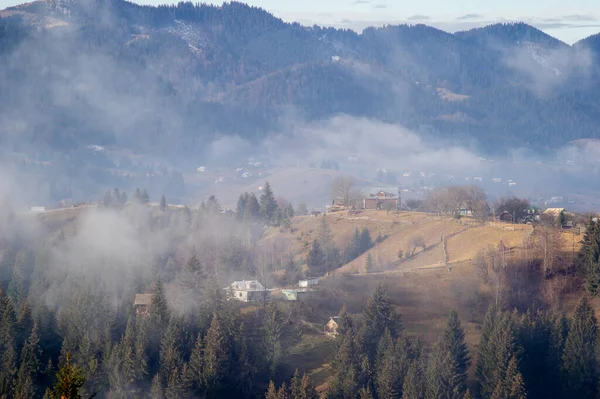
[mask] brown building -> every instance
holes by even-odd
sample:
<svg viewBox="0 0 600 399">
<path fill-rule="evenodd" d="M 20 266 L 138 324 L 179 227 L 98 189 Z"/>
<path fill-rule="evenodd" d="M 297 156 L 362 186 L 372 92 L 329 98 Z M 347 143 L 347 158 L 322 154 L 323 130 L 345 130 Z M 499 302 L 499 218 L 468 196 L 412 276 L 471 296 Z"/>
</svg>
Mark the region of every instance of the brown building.
<svg viewBox="0 0 600 399">
<path fill-rule="evenodd" d="M 334 337 L 338 335 L 338 331 L 339 326 L 337 322 L 339 318 L 338 316 L 334 316 L 330 318 L 330 320 L 325 324 L 324 329 L 324 333 L 329 336 L 333 336 Z"/>
<path fill-rule="evenodd" d="M 134 307 L 137 315 L 145 315 L 148 313 L 148 309 L 151 303 L 152 295 L 153 294 L 136 294 L 134 302 Z"/>
<path fill-rule="evenodd" d="M 375 194 L 371 194 L 367 197 L 363 198 L 363 208 L 371 210 L 395 210 L 399 209 L 400 203 L 399 198 L 392 193 L 388 193 L 384 191 L 380 191 Z"/>
</svg>

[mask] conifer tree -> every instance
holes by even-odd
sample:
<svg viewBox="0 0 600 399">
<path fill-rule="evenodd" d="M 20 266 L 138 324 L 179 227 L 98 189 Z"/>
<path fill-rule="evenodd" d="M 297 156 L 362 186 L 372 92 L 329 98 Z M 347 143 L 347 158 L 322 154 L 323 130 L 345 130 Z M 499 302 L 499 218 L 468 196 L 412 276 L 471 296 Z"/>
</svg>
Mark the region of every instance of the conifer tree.
<svg viewBox="0 0 600 399">
<path fill-rule="evenodd" d="M 327 274 L 331 272 L 340 266 L 339 258 L 340 258 L 339 252 L 335 244 L 330 226 L 325 215 L 322 216 L 317 233 L 317 240 L 322 250 L 323 256 L 323 263 L 324 273 Z"/>
<path fill-rule="evenodd" d="M 134 203 L 137 204 L 141 204 L 142 202 L 142 196 L 141 192 L 139 188 L 136 188 L 133 198 Z"/>
<path fill-rule="evenodd" d="M 293 377 L 290 384 L 290 399 L 317 399 L 318 396 L 307 375 L 305 373 L 301 378 L 298 369 L 296 369 Z"/>
<path fill-rule="evenodd" d="M 240 194 L 238 201 L 236 205 L 236 219 L 241 222 L 244 218 L 244 214 L 249 197 L 249 193 Z"/>
<path fill-rule="evenodd" d="M 22 305 L 19 314 L 17 322 L 17 349 L 20 353 L 20 351 L 30 334 L 32 330 L 34 325 L 34 321 L 32 315 L 31 308 L 27 300 L 25 300 Z"/>
<path fill-rule="evenodd" d="M 437 380 L 435 384 L 441 383 L 446 397 L 454 399 L 462 399 L 466 393 L 467 373 L 470 362 L 467 346 L 465 340 L 465 335 L 456 311 L 452 311 L 449 316 L 445 329 L 440 339 L 434 352 L 434 361 L 432 367 L 432 377 Z"/>
<path fill-rule="evenodd" d="M 153 377 L 150 392 L 150 399 L 164 399 L 164 392 L 160 378 L 159 374 L 157 374 Z"/>
<path fill-rule="evenodd" d="M 264 220 L 268 223 L 274 222 L 278 206 L 276 201 L 272 190 L 268 181 L 264 185 L 260 198 L 260 209 Z"/>
<path fill-rule="evenodd" d="M 369 386 L 366 387 L 362 387 L 359 392 L 358 395 L 359 399 L 373 399 L 375 398 Z"/>
<path fill-rule="evenodd" d="M 15 311 L 11 300 L 7 297 L 0 293 L 0 301 L 2 304 L 3 312 L 0 316 L 0 397 L 5 396 L 10 397 L 12 394 L 13 381 L 17 372 L 17 364 L 18 358 L 16 345 L 17 331 L 17 323 Z"/>
<path fill-rule="evenodd" d="M 587 225 L 579 252 L 577 257 L 580 273 L 584 275 L 586 279 L 586 288 L 589 294 L 593 296 L 596 296 L 600 290 L 600 223 L 593 221 L 591 217 Z"/>
<path fill-rule="evenodd" d="M 276 387 L 272 379 L 269 383 L 267 389 L 265 396 L 265 399 L 278 399 L 278 396 Z"/>
<path fill-rule="evenodd" d="M 164 195 L 162 195 L 160 202 L 160 209 L 163 213 L 164 212 L 167 210 L 167 203 L 166 199 Z"/>
<path fill-rule="evenodd" d="M 367 251 L 373 246 L 373 242 L 369 231 L 365 226 L 361 232 L 360 237 L 359 247 L 360 253 L 363 253 Z"/>
<path fill-rule="evenodd" d="M 70 354 L 65 354 L 65 362 L 56 375 L 57 380 L 52 391 L 47 394 L 51 399 L 82 399 L 81 390 L 85 382 L 85 378 L 81 370 L 70 362 Z"/>
<path fill-rule="evenodd" d="M 160 366 L 159 373 L 162 381 L 167 387 L 170 377 L 172 380 L 172 384 L 178 381 L 180 371 L 179 367 L 182 362 L 181 345 L 181 329 L 178 320 L 174 317 L 172 317 L 161 341 L 161 345 L 159 357 L 160 359 Z"/>
<path fill-rule="evenodd" d="M 526 399 L 526 393 L 523 378 L 519 370 L 516 357 L 512 357 L 508 365 L 504 378 L 498 381 L 496 388 L 492 394 L 491 399 Z"/>
<path fill-rule="evenodd" d="M 150 202 L 150 198 L 146 189 L 145 188 L 142 192 L 141 197 L 141 203 L 144 204 L 148 204 Z"/>
<path fill-rule="evenodd" d="M 364 312 L 366 330 L 364 343 L 369 359 L 373 359 L 379 341 L 387 328 L 394 339 L 402 330 L 400 319 L 393 308 L 387 292 L 380 283 L 372 295 L 368 300 Z"/>
<path fill-rule="evenodd" d="M 584 296 L 580 301 L 572 317 L 568 334 L 566 338 L 562 359 L 563 363 L 563 369 L 565 380 L 565 396 L 576 398 L 595 398 L 598 392 L 598 383 L 599 373 L 596 353 L 598 341 L 598 326 L 596 317 L 587 299 Z"/>
<path fill-rule="evenodd" d="M 371 253 L 368 253 L 366 258 L 365 265 L 365 269 L 367 273 L 368 273 L 374 270 L 374 263 L 373 258 Z"/>
<path fill-rule="evenodd" d="M 39 348 L 39 339 L 36 326 L 33 327 L 27 340 L 22 349 L 20 359 L 20 366 L 17 375 L 14 393 L 14 399 L 27 399 L 35 397 L 37 392 L 36 382 L 40 367 L 39 357 L 41 352 Z"/>
<path fill-rule="evenodd" d="M 381 399 L 392 399 L 401 396 L 402 390 L 402 376 L 399 367 L 399 359 L 396 355 L 396 350 L 394 341 L 387 327 L 379 342 L 375 362 L 375 369 L 376 373 L 375 384 L 377 397 Z"/>
<path fill-rule="evenodd" d="M 402 389 L 402 399 L 424 399 L 426 390 L 426 374 L 425 363 L 420 359 L 415 359 L 409 366 L 406 377 L 405 377 Z"/>
<path fill-rule="evenodd" d="M 515 317 L 512 313 L 505 313 L 503 317 L 496 323 L 487 343 L 486 357 L 482 361 L 482 367 L 479 380 L 480 386 L 480 391 L 482 396 L 489 397 L 493 394 L 499 382 L 505 379 L 510 361 L 514 357 L 518 362 L 522 355 L 522 349 L 518 339 L 518 332 Z"/>
<path fill-rule="evenodd" d="M 283 322 L 283 317 L 281 313 L 274 302 L 270 301 L 267 305 L 265 310 L 263 324 L 262 328 L 263 332 L 263 340 L 265 352 L 271 376 L 273 376 L 279 364 L 280 360 L 283 355 L 283 348 L 281 340 L 285 329 Z"/>
<path fill-rule="evenodd" d="M 477 362 L 475 366 L 475 374 L 480 386 L 491 377 L 491 375 L 494 365 L 494 357 L 493 348 L 491 347 L 490 340 L 496 325 L 496 309 L 492 304 L 488 309 L 484 318 L 481 336 L 478 347 Z"/>
<path fill-rule="evenodd" d="M 306 263 L 310 271 L 312 276 L 322 276 L 325 272 L 325 255 L 323 250 L 319 242 L 315 239 L 312 244 L 310 248 L 306 259 Z"/>
<path fill-rule="evenodd" d="M 255 366 L 252 352 L 248 341 L 247 332 L 244 323 L 241 323 L 236 335 L 235 343 L 237 356 L 236 375 L 236 384 L 238 393 L 243 396 L 247 396 L 251 394 L 253 390 L 255 380 L 255 376 L 257 371 Z"/>
<path fill-rule="evenodd" d="M 203 357 L 203 378 L 208 397 L 217 397 L 223 388 L 228 376 L 228 372 L 230 361 L 229 355 L 231 346 L 229 342 L 229 338 L 220 321 L 215 313 L 205 338 L 205 347 Z"/>
<path fill-rule="evenodd" d="M 199 396 L 202 392 L 203 388 L 203 346 L 202 339 L 200 334 L 198 334 L 196 341 L 192 350 L 187 370 L 188 372 L 186 377 L 188 386 L 192 392 Z"/>
<path fill-rule="evenodd" d="M 170 318 L 170 315 L 162 281 L 159 279 L 155 284 L 152 291 L 151 302 L 148 310 L 149 320 L 150 343 L 154 348 L 159 344 Z"/>
<path fill-rule="evenodd" d="M 247 222 L 251 222 L 259 220 L 262 216 L 261 215 L 261 207 L 259 202 L 254 193 L 251 193 L 248 197 L 247 202 L 246 200 L 245 208 L 243 212 L 243 220 Z"/>
</svg>

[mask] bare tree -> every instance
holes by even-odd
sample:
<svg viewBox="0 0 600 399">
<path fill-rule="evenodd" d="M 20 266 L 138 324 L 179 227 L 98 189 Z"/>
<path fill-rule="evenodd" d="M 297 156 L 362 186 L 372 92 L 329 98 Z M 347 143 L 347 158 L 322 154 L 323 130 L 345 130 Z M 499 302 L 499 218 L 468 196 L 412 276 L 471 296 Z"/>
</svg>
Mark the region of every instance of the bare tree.
<svg viewBox="0 0 600 399">
<path fill-rule="evenodd" d="M 421 248 L 424 250 L 426 247 L 425 241 L 423 237 L 421 236 L 414 236 L 410 239 L 409 243 L 411 254 L 411 256 L 413 256 L 417 248 Z"/>
<path fill-rule="evenodd" d="M 354 178 L 350 176 L 341 176 L 334 179 L 331 184 L 331 195 L 333 200 L 339 202 L 343 206 L 348 207 L 354 205 L 358 198 L 358 193 L 355 188 L 356 183 Z"/>
<path fill-rule="evenodd" d="M 563 240 L 559 231 L 551 226 L 538 226 L 535 231 L 535 243 L 539 252 L 542 262 L 544 277 L 552 277 L 554 273 L 555 265 L 557 261 L 557 253 L 559 249 L 563 244 Z"/>
</svg>

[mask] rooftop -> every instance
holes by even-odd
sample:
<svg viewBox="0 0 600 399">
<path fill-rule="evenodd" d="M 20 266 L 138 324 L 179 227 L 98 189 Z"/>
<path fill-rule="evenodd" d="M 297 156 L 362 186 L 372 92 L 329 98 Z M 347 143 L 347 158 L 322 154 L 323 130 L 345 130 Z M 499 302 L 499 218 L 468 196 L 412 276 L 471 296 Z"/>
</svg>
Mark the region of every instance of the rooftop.
<svg viewBox="0 0 600 399">
<path fill-rule="evenodd" d="M 136 294 L 135 298 L 134 303 L 135 306 L 142 305 L 149 305 L 151 304 L 152 294 Z"/>
<path fill-rule="evenodd" d="M 265 291 L 265 287 L 259 282 L 257 280 L 253 280 L 245 281 L 247 280 L 243 280 L 241 281 L 236 281 L 231 284 L 231 288 L 235 290 L 246 291 Z"/>
</svg>

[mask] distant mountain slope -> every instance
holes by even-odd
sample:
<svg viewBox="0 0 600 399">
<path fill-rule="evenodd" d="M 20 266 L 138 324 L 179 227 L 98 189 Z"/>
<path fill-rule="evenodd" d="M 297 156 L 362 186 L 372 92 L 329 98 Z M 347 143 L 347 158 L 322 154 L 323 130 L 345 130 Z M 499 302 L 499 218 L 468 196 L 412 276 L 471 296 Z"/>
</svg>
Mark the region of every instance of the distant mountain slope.
<svg viewBox="0 0 600 399">
<path fill-rule="evenodd" d="M 0 112 L 0 139 L 5 145 L 21 147 L 32 141 L 55 150 L 65 150 L 96 143 L 113 144 L 171 158 L 201 154 L 210 139 L 226 134 L 236 134 L 253 142 L 281 128 L 284 116 L 298 115 L 305 121 L 325 119 L 339 113 L 376 118 L 437 136 L 471 143 L 488 152 L 502 152 L 510 148 L 527 147 L 539 151 L 556 148 L 576 138 L 599 138 L 598 59 L 589 55 L 598 49 L 598 39 L 593 37 L 571 47 L 526 24 L 502 24 L 451 34 L 421 24 L 369 28 L 360 34 L 350 31 L 289 24 L 261 9 L 234 2 L 220 6 L 183 4 L 157 7 L 141 6 L 121 0 L 42 0 L 0 11 L 0 104 L 5 111 Z"/>
</svg>

